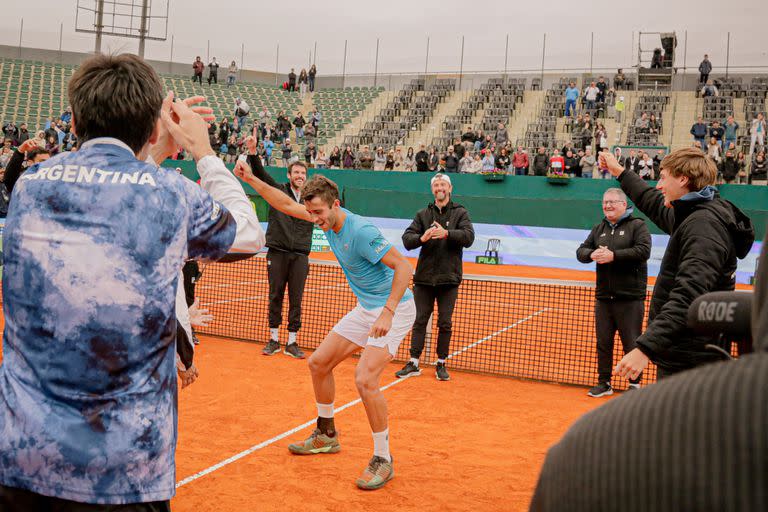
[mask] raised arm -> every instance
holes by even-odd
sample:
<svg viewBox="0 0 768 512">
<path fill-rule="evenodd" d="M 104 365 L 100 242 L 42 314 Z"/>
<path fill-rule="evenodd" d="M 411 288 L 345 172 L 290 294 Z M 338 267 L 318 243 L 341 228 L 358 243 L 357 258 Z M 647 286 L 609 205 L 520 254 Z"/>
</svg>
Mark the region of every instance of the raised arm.
<svg viewBox="0 0 768 512">
<path fill-rule="evenodd" d="M 256 140 L 253 136 L 249 136 L 246 140 L 246 145 L 248 150 L 247 163 L 251 168 L 254 176 L 273 187 L 277 187 L 280 185 L 265 170 L 260 158 L 256 154 Z"/>
<path fill-rule="evenodd" d="M 599 156 L 600 166 L 608 169 L 611 174 L 619 180 L 621 187 L 638 209 L 644 213 L 651 221 L 667 234 L 671 234 L 674 226 L 674 210 L 665 206 L 663 194 L 649 185 L 635 172 L 627 171 L 619 164 L 614 155 L 603 151 Z"/>
<path fill-rule="evenodd" d="M 282 191 L 269 185 L 263 181 L 255 177 L 250 166 L 246 162 L 238 161 L 234 169 L 235 175 L 248 184 L 255 190 L 274 208 L 286 214 L 310 222 L 314 221 L 304 207 L 292 199 Z"/>
</svg>

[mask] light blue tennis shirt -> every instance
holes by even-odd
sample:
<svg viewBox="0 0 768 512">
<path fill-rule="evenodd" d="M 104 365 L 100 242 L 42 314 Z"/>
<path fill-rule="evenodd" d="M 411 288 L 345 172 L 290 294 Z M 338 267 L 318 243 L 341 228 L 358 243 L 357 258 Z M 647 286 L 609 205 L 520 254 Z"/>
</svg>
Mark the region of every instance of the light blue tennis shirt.
<svg viewBox="0 0 768 512">
<path fill-rule="evenodd" d="M 367 310 L 383 308 L 391 292 L 394 274 L 393 270 L 380 261 L 391 248 L 391 243 L 382 235 L 378 228 L 364 218 L 342 208 L 347 215 L 341 230 L 337 233 L 332 230 L 328 230 L 325 234 L 330 246 L 342 268 L 352 290 L 362 307 Z M 400 301 L 403 302 L 414 298 L 409 288 Z"/>
</svg>

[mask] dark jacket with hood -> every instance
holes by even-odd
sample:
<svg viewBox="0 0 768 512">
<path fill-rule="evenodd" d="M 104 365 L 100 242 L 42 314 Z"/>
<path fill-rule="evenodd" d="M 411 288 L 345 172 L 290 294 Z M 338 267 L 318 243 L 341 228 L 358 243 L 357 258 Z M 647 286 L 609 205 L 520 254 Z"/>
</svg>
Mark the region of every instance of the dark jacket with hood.
<svg viewBox="0 0 768 512">
<path fill-rule="evenodd" d="M 269 249 L 287 252 L 295 252 L 308 255 L 311 249 L 313 228 L 313 223 L 290 216 L 281 212 L 274 208 L 270 208 L 268 216 L 268 227 L 266 233 L 266 245 Z M 295 200 L 290 182 L 278 183 L 267 173 L 258 157 L 254 155 L 248 155 L 248 163 L 251 167 L 255 176 L 271 186 L 281 190 L 293 200 Z"/>
<path fill-rule="evenodd" d="M 632 216 L 633 208 L 628 208 L 624 215 L 613 225 L 606 219 L 593 227 L 588 237 L 577 250 L 577 259 L 583 263 L 591 263 L 590 254 L 600 246 L 605 246 L 614 253 L 614 262 L 598 265 L 596 269 L 596 298 L 600 300 L 642 300 L 646 299 L 647 281 L 647 263 L 651 250 L 651 237 L 644 220 Z"/>
<path fill-rule="evenodd" d="M 622 188 L 639 210 L 670 236 L 653 292 L 647 329 L 637 340 L 638 348 L 656 364 L 668 372 L 675 372 L 692 368 L 708 362 L 720 360 L 718 353 L 704 346 L 715 342 L 711 337 L 694 334 L 686 325 L 686 316 L 689 305 L 698 297 L 707 292 L 734 290 L 737 259 L 747 255 L 754 241 L 754 231 L 750 219 L 729 201 L 721 200 L 715 187 L 706 187 L 700 191 L 690 193 L 673 202 L 671 208 L 664 207 L 664 196 L 634 173 L 624 171 L 618 178 Z"/>
<path fill-rule="evenodd" d="M 461 205 L 449 201 L 447 205 L 441 209 L 431 202 L 426 208 L 417 213 L 412 223 L 406 230 L 402 236 L 403 245 L 409 251 L 421 246 L 417 265 L 413 280 L 415 284 L 429 285 L 433 286 L 445 284 L 460 284 L 463 275 L 462 268 L 462 260 L 463 248 L 468 248 L 473 244 L 475 236 L 474 230 L 467 210 Z M 437 222 L 449 232 L 446 239 L 433 240 L 423 243 L 420 238 L 431 226 L 433 222 Z"/>
</svg>

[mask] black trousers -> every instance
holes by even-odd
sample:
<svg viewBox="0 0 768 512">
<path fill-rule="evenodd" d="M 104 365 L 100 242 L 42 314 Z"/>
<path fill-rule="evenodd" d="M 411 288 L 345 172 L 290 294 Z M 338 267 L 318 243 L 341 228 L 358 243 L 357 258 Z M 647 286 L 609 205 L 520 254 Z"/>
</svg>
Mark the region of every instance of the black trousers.
<svg viewBox="0 0 768 512">
<path fill-rule="evenodd" d="M 435 286 L 415 284 L 413 290 L 416 309 L 416 317 L 412 330 L 412 338 L 410 352 L 411 358 L 419 358 L 423 352 L 428 321 L 434 310 L 435 301 L 437 301 L 438 311 L 438 328 L 437 355 L 440 360 L 448 357 L 452 330 L 452 316 L 458 294 L 459 285 L 439 285 Z"/>
<path fill-rule="evenodd" d="M 298 332 L 301 327 L 301 304 L 305 285 L 309 270 L 308 256 L 300 253 L 269 249 L 267 254 L 269 289 L 269 328 L 278 328 L 282 322 L 282 312 L 285 289 L 287 284 L 289 297 L 288 332 Z"/>
<path fill-rule="evenodd" d="M 217 73 L 210 73 L 207 80 L 209 85 L 210 85 L 212 81 L 217 84 Z"/>
<path fill-rule="evenodd" d="M 103 505 L 89 504 L 45 496 L 26 490 L 0 485 L 0 511 L 5 512 L 100 512 L 170 512 L 170 501 L 116 505 Z"/>
<path fill-rule="evenodd" d="M 188 307 L 194 303 L 195 297 L 195 287 L 197 281 L 201 275 L 197 261 L 193 260 L 189 260 L 184 265 L 182 270 L 185 295 L 186 302 Z"/>
<path fill-rule="evenodd" d="M 700 73 L 700 83 L 702 84 L 706 84 L 707 80 L 708 82 L 709 73 Z"/>
<path fill-rule="evenodd" d="M 636 348 L 636 341 L 642 332 L 642 322 L 644 314 L 644 300 L 595 300 L 595 315 L 597 342 L 598 370 L 599 382 L 610 383 L 613 365 L 613 353 L 615 334 L 618 329 L 625 354 Z M 642 379 L 642 374 L 629 382 L 638 383 Z"/>
<path fill-rule="evenodd" d="M 197 81 L 202 85 L 202 73 L 198 74 L 199 73 L 195 73 L 193 76 L 193 84 L 196 80 Z"/>
</svg>

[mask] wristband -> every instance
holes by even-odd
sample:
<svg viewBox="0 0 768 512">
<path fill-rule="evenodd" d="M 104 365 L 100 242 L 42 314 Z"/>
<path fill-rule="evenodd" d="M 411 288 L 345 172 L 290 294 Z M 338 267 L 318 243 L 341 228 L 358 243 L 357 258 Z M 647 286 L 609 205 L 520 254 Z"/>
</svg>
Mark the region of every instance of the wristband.
<svg viewBox="0 0 768 512">
<path fill-rule="evenodd" d="M 386 305 L 384 305 L 383 308 L 384 309 L 390 312 L 393 317 L 394 317 L 395 313 L 395 311 L 394 311 Z"/>
</svg>

